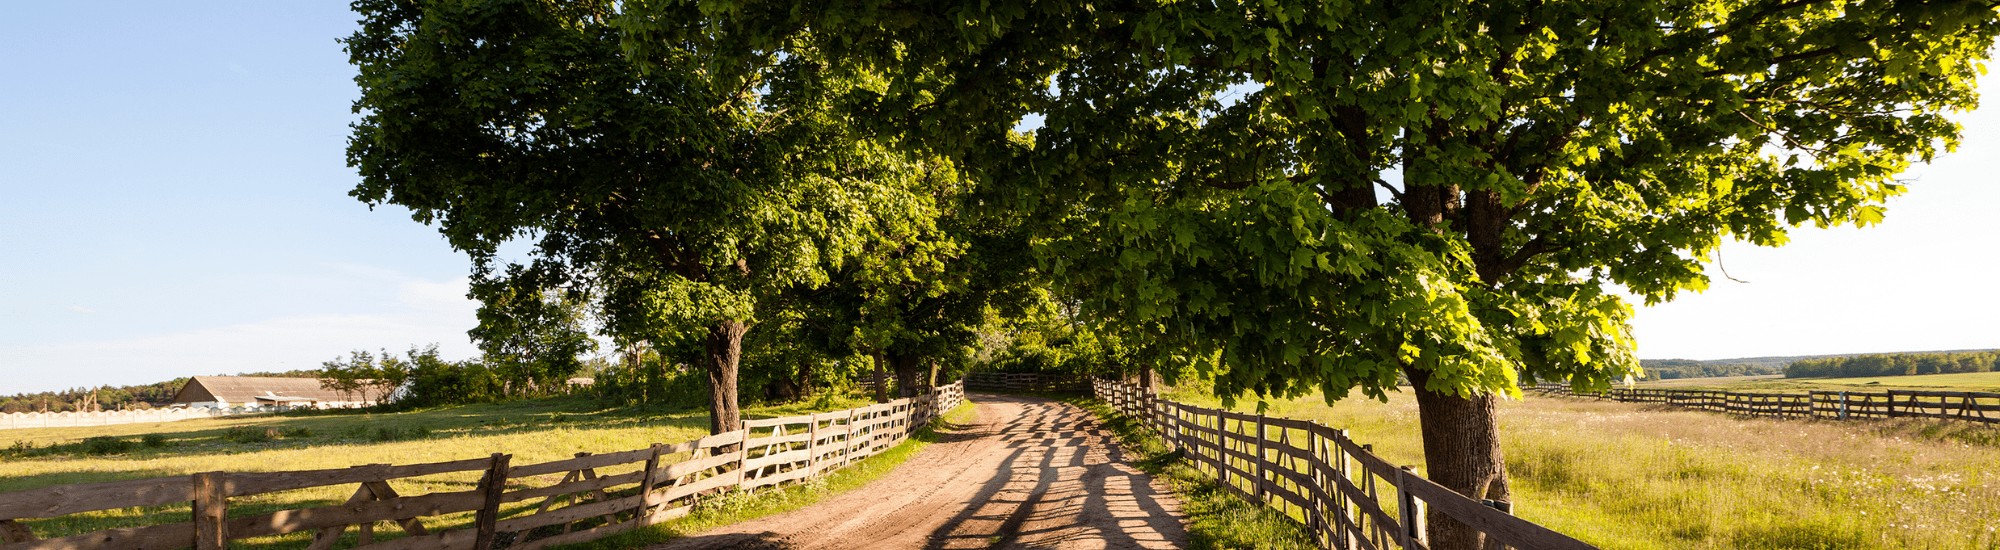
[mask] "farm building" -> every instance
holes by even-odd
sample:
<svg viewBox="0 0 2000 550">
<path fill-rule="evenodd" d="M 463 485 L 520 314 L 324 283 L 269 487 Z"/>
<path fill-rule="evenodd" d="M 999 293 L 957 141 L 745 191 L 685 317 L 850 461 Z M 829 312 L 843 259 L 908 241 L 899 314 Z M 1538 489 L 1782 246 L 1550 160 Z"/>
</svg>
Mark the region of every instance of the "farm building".
<svg viewBox="0 0 2000 550">
<path fill-rule="evenodd" d="M 176 394 L 170 406 L 220 408 L 272 406 L 324 408 L 349 408 L 373 405 L 372 396 L 362 394 L 323 389 L 318 379 L 311 378 L 206 376 L 197 376 L 190 379 Z"/>
</svg>

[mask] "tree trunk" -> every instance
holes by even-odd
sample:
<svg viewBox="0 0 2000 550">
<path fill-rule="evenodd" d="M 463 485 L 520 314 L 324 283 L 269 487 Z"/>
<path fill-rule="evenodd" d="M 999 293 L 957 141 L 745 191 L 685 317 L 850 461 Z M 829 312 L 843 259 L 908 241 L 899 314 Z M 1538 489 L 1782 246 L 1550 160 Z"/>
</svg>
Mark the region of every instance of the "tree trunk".
<svg viewBox="0 0 2000 550">
<path fill-rule="evenodd" d="M 704 365 L 708 375 L 711 427 L 711 434 L 719 434 L 741 429 L 742 421 L 738 403 L 738 370 L 741 354 L 741 345 L 746 329 L 745 323 L 735 320 L 724 320 L 711 327 L 705 343 Z"/>
<path fill-rule="evenodd" d="M 1496 406 L 1497 396 L 1489 393 L 1466 398 L 1453 394 L 1425 390 L 1431 371 L 1405 366 L 1404 371 L 1412 383 L 1419 407 L 1422 438 L 1428 479 L 1475 500 L 1509 501 L 1510 495 L 1497 430 Z M 1485 546 L 1485 535 L 1444 515 L 1433 508 L 1427 518 L 1430 550 L 1482 550 Z"/>
<path fill-rule="evenodd" d="M 1155 385 L 1156 383 L 1156 376 L 1154 370 L 1150 367 L 1145 367 L 1140 370 L 1139 377 L 1139 386 L 1144 393 L 1156 393 Z"/>
<path fill-rule="evenodd" d="M 914 397 L 919 394 L 917 373 L 920 362 L 920 357 L 914 355 L 892 354 L 890 358 L 897 377 L 898 398 L 905 398 Z"/>
<path fill-rule="evenodd" d="M 803 399 L 811 397 L 814 393 L 813 380 L 813 375 L 814 361 L 807 359 L 801 359 L 799 364 L 794 383 L 799 398 Z"/>
<path fill-rule="evenodd" d="M 886 391 L 886 380 L 887 376 L 884 369 L 885 360 L 883 354 L 878 351 L 872 357 L 874 380 L 873 386 L 875 401 L 878 403 L 885 403 L 889 401 Z"/>
</svg>

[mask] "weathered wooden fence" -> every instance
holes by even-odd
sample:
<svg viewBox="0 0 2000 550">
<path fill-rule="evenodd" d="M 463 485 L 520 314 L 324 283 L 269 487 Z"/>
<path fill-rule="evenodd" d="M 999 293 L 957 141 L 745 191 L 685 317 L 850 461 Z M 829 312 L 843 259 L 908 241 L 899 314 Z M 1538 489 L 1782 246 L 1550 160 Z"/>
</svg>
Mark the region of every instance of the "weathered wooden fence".
<svg viewBox="0 0 2000 550">
<path fill-rule="evenodd" d="M 809 478 L 890 448 L 962 401 L 965 390 L 961 381 L 920 396 L 845 411 L 746 421 L 744 429 L 685 442 L 604 454 L 578 453 L 575 458 L 531 465 L 512 465 L 510 455 L 417 465 L 374 464 L 341 469 L 275 472 L 211 472 L 182 476 L 55 486 L 0 494 L 0 550 L 165 549 L 177 548 L 222 549 L 232 540 L 312 531 L 311 550 L 332 549 L 350 525 L 358 530 L 356 547 L 371 550 L 533 548 L 584 541 L 688 514 L 698 496 L 728 490 L 748 490 Z M 166 506 L 192 502 L 192 521 L 106 530 L 39 540 L 22 520 L 137 507 Z M 301 489 L 355 484 L 355 494 L 344 504 L 231 517 L 230 499 Z M 452 474 L 478 479 L 465 490 L 403 495 L 387 484 L 391 480 Z M 376 522 L 394 522 L 406 536 L 377 542 Z M 623 465 L 640 466 L 627 473 L 599 475 L 597 471 Z M 438 517 L 473 512 L 471 522 Z"/>
<path fill-rule="evenodd" d="M 1564 384 L 1541 384 L 1531 388 L 1543 392 L 1628 402 L 1663 404 L 1709 411 L 1755 416 L 1785 418 L 1857 419 L 1880 418 L 1933 418 L 1988 423 L 2000 423 L 2000 410 L 2000 393 L 1890 390 L 1882 392 L 1859 392 L 1813 391 L 1801 394 L 1755 393 L 1697 390 L 1651 389 L 1614 389 L 1599 393 L 1575 394 Z"/>
<path fill-rule="evenodd" d="M 1088 378 L 1082 375 L 1072 375 L 1021 373 L 991 373 L 975 372 L 966 374 L 965 379 L 967 389 L 977 391 L 1087 391 L 1090 387 Z"/>
<path fill-rule="evenodd" d="M 1181 450 L 1198 468 L 1216 477 L 1222 486 L 1249 500 L 1277 508 L 1307 527 L 1321 547 L 1343 549 L 1426 548 L 1425 510 L 1436 511 L 1487 534 L 1491 540 L 1517 549 L 1580 550 L 1594 547 L 1500 510 L 1509 504 L 1475 501 L 1419 476 L 1409 466 L 1397 467 L 1373 454 L 1370 446 L 1350 441 L 1346 432 L 1313 422 L 1203 408 L 1162 399 L 1131 384 L 1099 380 L 1093 382 L 1094 394 L 1127 416 L 1138 420 Z"/>
</svg>

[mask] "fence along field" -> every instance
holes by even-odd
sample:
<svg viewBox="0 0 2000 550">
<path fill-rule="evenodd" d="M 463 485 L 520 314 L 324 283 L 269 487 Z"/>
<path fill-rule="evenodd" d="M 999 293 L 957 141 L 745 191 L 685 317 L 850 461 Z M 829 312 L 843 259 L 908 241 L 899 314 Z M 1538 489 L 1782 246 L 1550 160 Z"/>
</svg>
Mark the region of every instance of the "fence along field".
<svg viewBox="0 0 2000 550">
<path fill-rule="evenodd" d="M 747 490 L 810 478 L 892 447 L 963 400 L 965 386 L 960 381 L 920 396 L 837 412 L 745 421 L 745 429 L 685 442 L 603 454 L 578 453 L 575 458 L 533 465 L 511 465 L 509 454 L 430 464 L 400 465 L 374 464 L 341 469 L 273 472 L 212 472 L 181 476 L 55 486 L 0 494 L 0 550 L 224 548 L 233 540 L 312 531 L 311 550 L 333 549 L 349 526 L 358 528 L 357 547 L 370 550 L 536 548 L 584 541 L 686 515 L 698 496 L 725 490 Z M 137 507 L 166 506 L 192 502 L 192 520 L 38 539 L 23 520 Z M 230 518 L 229 500 L 283 491 L 348 484 L 357 488 L 345 504 Z M 441 475 L 429 485 L 466 489 L 401 495 L 387 481 Z M 403 533 L 390 540 L 376 541 L 377 522 L 393 522 Z M 599 476 L 598 470 L 637 463 L 638 470 Z"/>
<path fill-rule="evenodd" d="M 1417 475 L 1410 466 L 1396 467 L 1372 453 L 1370 447 L 1350 441 L 1345 432 L 1312 422 L 1204 408 L 1162 399 L 1133 385 L 1099 380 L 1092 383 L 1095 395 L 1164 437 L 1205 472 L 1215 476 L 1221 486 L 1251 501 L 1277 508 L 1304 525 L 1321 548 L 1376 550 L 1393 547 L 1412 550 L 1426 548 L 1425 510 L 1433 509 L 1489 535 L 1489 539 L 1517 549 L 1581 550 L 1595 547 L 1500 510 L 1505 504 L 1472 500 Z"/>
<path fill-rule="evenodd" d="M 1575 394 L 1564 384 L 1540 384 L 1531 389 L 1557 394 L 1599 398 L 1625 402 L 1665 404 L 1701 410 L 1753 416 L 1799 419 L 1809 418 L 1834 419 L 1929 418 L 2000 424 L 2000 414 L 1989 416 L 1989 412 L 2000 413 L 2000 393 L 1953 391 L 1890 390 L 1882 392 L 1814 391 L 1804 394 L 1757 393 L 1695 390 L 1642 389 L 1615 389 L 1595 394 Z"/>
</svg>

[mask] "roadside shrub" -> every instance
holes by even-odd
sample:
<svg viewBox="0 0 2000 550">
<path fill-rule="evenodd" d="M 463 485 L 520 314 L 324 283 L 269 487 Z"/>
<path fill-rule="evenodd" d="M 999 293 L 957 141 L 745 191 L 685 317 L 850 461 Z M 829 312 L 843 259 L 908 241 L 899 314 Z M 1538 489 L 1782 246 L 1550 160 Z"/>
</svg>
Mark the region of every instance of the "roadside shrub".
<svg viewBox="0 0 2000 550">
<path fill-rule="evenodd" d="M 288 429 L 282 431 L 282 436 L 286 438 L 298 438 L 311 437 L 315 434 L 308 428 L 304 427 L 299 427 Z"/>
<path fill-rule="evenodd" d="M 166 446 L 168 442 L 167 438 L 162 434 L 153 433 L 155 434 L 145 434 L 141 439 L 142 443 L 147 447 L 152 448 L 161 448 Z"/>
<path fill-rule="evenodd" d="M 129 450 L 133 445 L 131 441 L 109 436 L 98 436 L 85 439 L 83 443 L 85 452 L 92 455 L 106 455 L 123 453 Z"/>
<path fill-rule="evenodd" d="M 275 434 L 275 430 L 268 429 L 262 430 L 249 427 L 235 427 L 227 430 L 221 437 L 223 441 L 245 444 L 263 443 L 269 441 Z"/>
</svg>

